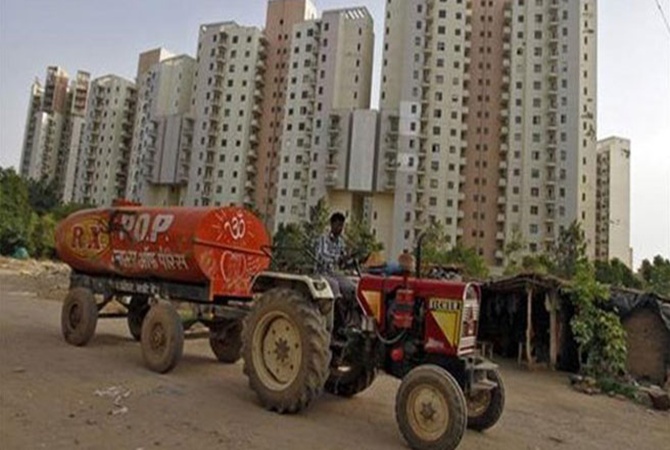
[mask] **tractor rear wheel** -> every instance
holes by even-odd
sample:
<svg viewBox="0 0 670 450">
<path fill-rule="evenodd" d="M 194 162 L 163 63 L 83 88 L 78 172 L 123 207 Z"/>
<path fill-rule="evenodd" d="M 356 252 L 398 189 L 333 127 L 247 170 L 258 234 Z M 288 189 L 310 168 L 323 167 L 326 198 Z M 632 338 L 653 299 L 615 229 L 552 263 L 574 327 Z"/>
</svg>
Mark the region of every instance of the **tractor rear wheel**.
<svg viewBox="0 0 670 450">
<path fill-rule="evenodd" d="M 242 353 L 244 361 L 244 371 L 248 378 L 250 386 L 256 393 L 265 408 L 281 413 L 295 413 L 304 409 L 321 394 L 328 375 L 331 355 L 329 347 L 330 337 L 327 331 L 325 318 L 319 312 L 318 308 L 298 291 L 282 288 L 275 288 L 264 293 L 257 301 L 254 307 L 247 317 L 244 324 Z"/>
<path fill-rule="evenodd" d="M 238 361 L 241 355 L 242 339 L 242 321 L 226 321 L 228 322 L 214 324 L 210 326 L 210 336 L 209 341 L 212 351 L 220 362 L 233 364 Z"/>
<path fill-rule="evenodd" d="M 396 419 L 402 433 L 410 447 L 415 450 L 453 450 L 458 446 L 465 432 L 467 419 L 466 400 L 458 383 L 445 369 L 434 365 L 422 365 L 412 370 L 402 381 L 396 397 Z"/>
<path fill-rule="evenodd" d="M 501 416 L 504 408 L 505 398 L 505 391 L 503 382 L 497 370 L 487 371 L 487 378 L 498 386 L 490 390 L 481 390 L 470 394 L 466 397 L 468 412 L 468 428 L 479 431 L 489 429 L 497 423 Z"/>
<path fill-rule="evenodd" d="M 182 355 L 184 339 L 184 331 L 179 314 L 171 304 L 166 302 L 159 302 L 151 307 L 147 313 L 142 326 L 141 345 L 143 358 L 148 368 L 157 373 L 166 373 L 175 367 Z"/>
<path fill-rule="evenodd" d="M 61 313 L 61 328 L 64 339 L 71 345 L 80 346 L 86 345 L 95 333 L 98 316 L 98 310 L 95 297 L 92 291 L 86 288 L 79 287 L 70 290 L 64 300 Z"/>
<path fill-rule="evenodd" d="M 133 296 L 128 304 L 127 321 L 129 330 L 132 336 L 136 341 L 140 341 L 143 321 L 150 308 L 147 297 L 139 296 Z"/>
</svg>

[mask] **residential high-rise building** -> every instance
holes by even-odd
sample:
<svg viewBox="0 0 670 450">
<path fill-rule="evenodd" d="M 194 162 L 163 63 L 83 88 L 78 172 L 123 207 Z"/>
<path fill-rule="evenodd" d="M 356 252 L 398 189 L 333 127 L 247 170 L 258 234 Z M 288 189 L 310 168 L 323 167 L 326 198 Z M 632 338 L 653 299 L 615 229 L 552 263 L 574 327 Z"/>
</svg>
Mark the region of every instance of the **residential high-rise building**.
<svg viewBox="0 0 670 450">
<path fill-rule="evenodd" d="M 331 113 L 337 110 L 345 114 L 354 110 L 369 107 L 371 86 L 372 58 L 374 42 L 372 18 L 366 8 L 349 8 L 324 12 L 322 18 L 295 24 L 290 35 L 291 43 L 284 114 L 278 159 L 277 193 L 274 214 L 275 227 L 282 223 L 297 222 L 308 218 L 309 207 L 315 205 L 320 199 L 331 195 L 327 192 L 347 189 L 345 176 L 348 161 L 346 151 L 338 152 L 335 146 L 328 146 L 334 140 L 329 129 Z M 339 167 L 342 174 L 339 182 L 332 182 Z M 374 158 L 375 147 L 369 147 L 369 161 Z"/>
<path fill-rule="evenodd" d="M 511 46 L 504 64 L 509 65 L 510 81 L 509 89 L 502 101 L 509 98 L 507 125 L 503 126 L 503 137 L 507 147 L 502 150 L 507 164 L 506 175 L 505 233 L 508 239 L 515 228 L 520 229 L 531 252 L 549 250 L 560 232 L 574 221 L 580 222 L 585 233 L 590 258 L 595 255 L 596 116 L 596 0 L 565 2 L 550 0 L 542 3 L 528 1 L 522 5 L 513 1 L 511 9 L 506 9 L 505 24 L 509 27 Z"/>
<path fill-rule="evenodd" d="M 132 138 L 135 118 L 137 93 L 135 83 L 115 75 L 108 75 L 92 80 L 86 118 L 86 124 L 78 164 L 78 174 L 75 184 L 75 199 L 80 202 L 90 203 L 100 206 L 110 205 L 115 199 L 125 198 L 128 182 L 129 165 L 131 161 Z"/>
<path fill-rule="evenodd" d="M 72 200 L 76 163 L 86 107 L 89 85 L 89 73 L 78 71 L 76 77 L 70 84 L 68 74 L 61 67 L 48 67 L 44 87 L 36 80 L 31 89 L 31 95 L 26 123 L 20 171 L 23 177 L 54 182 L 61 200 L 68 202 Z"/>
<path fill-rule="evenodd" d="M 191 99 L 196 62 L 192 57 L 185 55 L 173 56 L 161 48 L 140 54 L 137 84 L 137 103 L 130 170 L 126 197 L 134 201 L 150 205 L 179 205 L 185 192 L 189 174 L 189 169 L 193 139 L 193 120 L 190 114 L 192 106 Z M 152 54 L 155 58 L 152 65 L 145 63 Z"/>
<path fill-rule="evenodd" d="M 241 26 L 233 22 L 226 22 L 200 26 L 197 61 L 191 100 L 192 106 L 190 114 L 193 120 L 193 141 L 189 169 L 189 181 L 184 204 L 197 206 L 234 204 L 252 206 L 256 187 L 256 165 L 260 125 L 263 78 L 266 52 L 264 38 L 260 28 Z"/>
<path fill-rule="evenodd" d="M 443 2 L 432 0 L 410 0 L 387 3 L 381 89 L 379 187 L 393 197 L 393 238 L 386 245 L 395 253 L 414 247 L 417 236 L 434 220 L 445 228 L 447 243 L 473 247 L 491 265 L 504 265 L 504 245 L 520 232 L 531 254 L 551 248 L 561 230 L 575 220 L 583 224 L 591 257 L 595 249 L 596 23 L 596 1 L 564 2 L 559 1 Z"/>
<path fill-rule="evenodd" d="M 618 137 L 611 137 L 598 142 L 597 167 L 596 222 L 596 258 L 605 262 L 617 258 L 631 269 L 633 263 L 630 242 L 630 140 Z"/>
<path fill-rule="evenodd" d="M 290 64 L 292 35 L 294 25 L 317 17 L 317 10 L 311 0 L 269 0 L 266 15 L 266 22 L 264 31 L 267 53 L 264 83 L 261 90 L 263 120 L 259 123 L 260 127 L 258 138 L 258 157 L 256 163 L 254 202 L 269 228 L 273 228 L 273 217 L 276 206 L 279 158 L 282 133 L 284 129 L 284 116 Z"/>
</svg>

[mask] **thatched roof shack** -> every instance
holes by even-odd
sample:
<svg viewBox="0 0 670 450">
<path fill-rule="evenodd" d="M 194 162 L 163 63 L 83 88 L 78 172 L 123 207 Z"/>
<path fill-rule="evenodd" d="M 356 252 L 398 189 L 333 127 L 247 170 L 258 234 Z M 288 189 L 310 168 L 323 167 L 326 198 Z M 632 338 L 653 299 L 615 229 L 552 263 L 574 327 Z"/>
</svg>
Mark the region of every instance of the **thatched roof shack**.
<svg viewBox="0 0 670 450">
<path fill-rule="evenodd" d="M 480 339 L 493 345 L 495 352 L 507 357 L 514 357 L 532 367 L 536 365 L 543 365 L 564 370 L 578 370 L 577 350 L 569 325 L 569 321 L 574 311 L 564 291 L 569 283 L 555 276 L 532 273 L 521 273 L 521 274 L 490 281 L 482 284 L 482 309 L 480 315 Z"/>
<path fill-rule="evenodd" d="M 482 304 L 479 337 L 480 341 L 492 344 L 495 352 L 503 356 L 516 358 L 530 367 L 541 365 L 554 369 L 576 371 L 580 368 L 576 343 L 569 323 L 575 312 L 568 292 L 569 282 L 553 276 L 534 273 L 523 273 L 518 275 L 498 279 L 482 283 Z M 642 291 L 611 287 L 609 308 L 620 317 L 627 334 L 628 353 L 627 370 L 638 379 L 647 379 L 660 385 L 670 372 L 670 300 Z"/>
<path fill-rule="evenodd" d="M 643 380 L 660 385 L 670 382 L 670 300 L 651 293 L 636 290 L 619 288 L 611 288 L 610 306 L 620 317 L 625 330 L 628 350 L 627 361 L 627 371 L 638 380 Z"/>
</svg>

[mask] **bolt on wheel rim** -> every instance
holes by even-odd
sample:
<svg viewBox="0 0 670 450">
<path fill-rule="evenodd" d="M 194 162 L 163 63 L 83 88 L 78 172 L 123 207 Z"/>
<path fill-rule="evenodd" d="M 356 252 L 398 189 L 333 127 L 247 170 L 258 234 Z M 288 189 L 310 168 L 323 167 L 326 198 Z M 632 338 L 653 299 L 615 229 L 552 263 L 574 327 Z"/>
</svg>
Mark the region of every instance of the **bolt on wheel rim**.
<svg viewBox="0 0 670 450">
<path fill-rule="evenodd" d="M 447 429 L 449 422 L 449 414 L 447 401 L 443 394 L 433 386 L 423 384 L 416 387 L 411 391 L 407 404 L 406 410 L 409 423 L 412 429 L 419 438 L 425 441 L 434 441 L 440 438 Z"/>
</svg>

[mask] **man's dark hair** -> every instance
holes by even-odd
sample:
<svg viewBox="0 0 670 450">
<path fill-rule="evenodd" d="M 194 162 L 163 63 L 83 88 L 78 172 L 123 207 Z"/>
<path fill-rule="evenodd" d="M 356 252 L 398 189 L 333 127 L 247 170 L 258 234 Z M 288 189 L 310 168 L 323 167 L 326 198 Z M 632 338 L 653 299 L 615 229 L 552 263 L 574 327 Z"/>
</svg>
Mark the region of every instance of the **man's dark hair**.
<svg viewBox="0 0 670 450">
<path fill-rule="evenodd" d="M 330 220 L 330 224 L 340 223 L 343 224 L 345 223 L 345 215 L 339 212 L 336 212 L 331 215 Z"/>
</svg>

